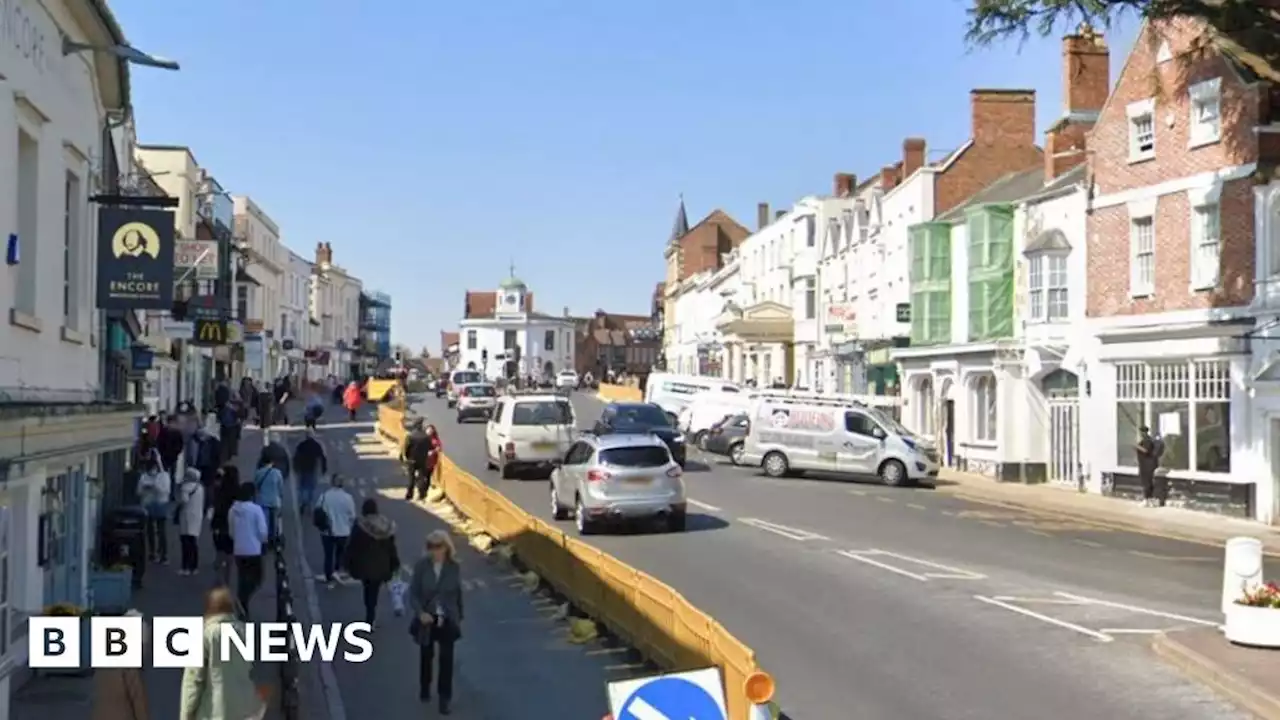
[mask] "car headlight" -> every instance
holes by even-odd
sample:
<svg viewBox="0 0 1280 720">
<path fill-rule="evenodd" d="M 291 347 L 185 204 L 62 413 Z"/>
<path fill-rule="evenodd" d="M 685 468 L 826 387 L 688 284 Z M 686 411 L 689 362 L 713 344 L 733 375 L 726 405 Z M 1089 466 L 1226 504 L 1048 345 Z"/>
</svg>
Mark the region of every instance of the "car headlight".
<svg viewBox="0 0 1280 720">
<path fill-rule="evenodd" d="M 678 434 L 673 437 L 673 442 L 678 443 L 683 443 L 685 440 L 685 436 L 682 434 Z"/>
</svg>

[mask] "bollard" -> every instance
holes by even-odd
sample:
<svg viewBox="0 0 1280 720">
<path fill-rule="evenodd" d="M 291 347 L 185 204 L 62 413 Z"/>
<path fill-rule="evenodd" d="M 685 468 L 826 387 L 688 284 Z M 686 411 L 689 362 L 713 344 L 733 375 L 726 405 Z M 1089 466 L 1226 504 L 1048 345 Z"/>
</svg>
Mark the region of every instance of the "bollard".
<svg viewBox="0 0 1280 720">
<path fill-rule="evenodd" d="M 756 671 L 747 676 L 743 684 L 743 693 L 748 701 L 752 703 L 749 713 L 749 720 L 774 720 L 770 704 L 775 692 L 775 682 L 769 674 L 762 671 Z"/>
<path fill-rule="evenodd" d="M 1225 544 L 1222 598 L 1222 611 L 1225 615 L 1231 606 L 1247 592 L 1255 591 L 1263 582 L 1263 552 L 1262 543 L 1259 539 L 1250 537 L 1236 537 L 1228 540 Z"/>
</svg>

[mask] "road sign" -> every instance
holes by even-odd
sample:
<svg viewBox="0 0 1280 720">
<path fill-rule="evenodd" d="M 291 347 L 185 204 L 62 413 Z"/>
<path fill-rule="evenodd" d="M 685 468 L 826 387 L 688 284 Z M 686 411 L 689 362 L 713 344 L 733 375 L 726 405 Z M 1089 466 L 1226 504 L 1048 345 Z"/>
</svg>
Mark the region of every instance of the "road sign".
<svg viewBox="0 0 1280 720">
<path fill-rule="evenodd" d="M 225 344 L 227 339 L 226 322 L 219 320 L 195 319 L 192 344 L 203 346 L 217 346 Z"/>
<path fill-rule="evenodd" d="M 699 670 L 610 683 L 608 689 L 611 711 L 615 720 L 728 720 L 721 675 L 718 667 Z"/>
</svg>

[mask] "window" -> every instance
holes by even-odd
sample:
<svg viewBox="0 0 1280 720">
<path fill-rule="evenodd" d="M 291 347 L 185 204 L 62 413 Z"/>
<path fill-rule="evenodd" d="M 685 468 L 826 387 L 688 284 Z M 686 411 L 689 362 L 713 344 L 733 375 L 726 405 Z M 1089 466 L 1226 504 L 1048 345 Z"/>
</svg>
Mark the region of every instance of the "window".
<svg viewBox="0 0 1280 720">
<path fill-rule="evenodd" d="M 1131 219 L 1131 263 L 1130 294 L 1133 298 L 1154 295 L 1155 263 L 1154 216 L 1148 215 L 1144 217 L 1135 217 Z"/>
<path fill-rule="evenodd" d="M 814 247 L 816 242 L 816 219 L 813 215 L 806 218 L 806 245 L 809 247 Z"/>
<path fill-rule="evenodd" d="M 1184 360 L 1154 363 L 1124 363 L 1116 365 L 1117 431 L 1117 466 L 1128 468 L 1138 465 L 1134 449 L 1141 427 L 1147 427 L 1164 442 L 1165 449 L 1160 466 L 1169 470 L 1192 470 L 1215 473 L 1230 473 L 1230 422 L 1231 384 L 1229 360 L 1209 360 Z"/>
<path fill-rule="evenodd" d="M 1191 211 L 1191 290 L 1215 289 L 1219 281 L 1221 236 L 1220 207 L 1216 201 L 1194 204 Z"/>
<path fill-rule="evenodd" d="M 1189 134 L 1189 147 L 1193 148 L 1218 142 L 1221 137 L 1221 78 L 1215 78 L 1191 86 L 1188 91 L 1190 103 Z"/>
<path fill-rule="evenodd" d="M 814 278 L 809 278 L 805 280 L 805 319 L 814 319 L 816 316 L 816 286 Z"/>
<path fill-rule="evenodd" d="M 874 420 L 867 416 L 860 413 L 852 412 L 846 412 L 845 419 L 845 428 L 847 432 L 858 435 L 873 438 L 878 438 L 885 433 Z M 880 435 L 876 434 L 878 430 Z"/>
<path fill-rule="evenodd" d="M 236 317 L 239 322 L 245 323 L 248 317 L 249 295 L 249 289 L 247 285 L 243 284 L 238 284 L 236 294 Z"/>
<path fill-rule="evenodd" d="M 467 350 L 475 350 L 477 347 L 477 334 L 476 330 L 467 330 Z"/>
<path fill-rule="evenodd" d="M 984 373 L 975 377 L 970 386 L 970 402 L 971 440 L 978 442 L 995 442 L 997 438 L 997 388 L 995 379 L 993 375 Z"/>
<path fill-rule="evenodd" d="M 1129 162 L 1137 162 L 1155 158 L 1155 107 L 1154 100 L 1149 99 L 1130 104 L 1127 108 L 1127 113 L 1129 124 Z"/>
<path fill-rule="evenodd" d="M 622 447 L 603 450 L 599 453 L 599 460 L 601 464 L 622 468 L 660 468 L 672 462 L 669 451 L 665 445 L 651 445 L 647 446 Z"/>
<path fill-rule="evenodd" d="M 36 316 L 37 304 L 36 284 L 38 276 L 39 156 L 39 146 L 35 138 L 20 130 L 18 136 L 17 215 L 17 233 L 19 238 L 20 262 L 18 266 L 14 309 L 32 317 Z"/>
<path fill-rule="evenodd" d="M 512 426 L 555 425 L 572 425 L 574 421 L 573 413 L 569 403 L 562 401 L 532 401 L 518 403 L 514 405 L 511 421 Z"/>
<path fill-rule="evenodd" d="M 554 351 L 555 345 L 555 338 L 556 334 L 555 330 L 546 330 L 544 336 L 544 349 L 549 352 Z"/>
<path fill-rule="evenodd" d="M 80 320 L 81 268 L 82 258 L 81 225 L 79 209 L 81 184 L 78 176 L 68 171 L 65 178 L 63 290 L 62 297 L 63 325 L 69 329 L 80 330 Z"/>
<path fill-rule="evenodd" d="M 1068 307 L 1067 257 L 1063 254 L 1041 253 L 1032 256 L 1029 260 L 1029 295 L 1031 319 L 1035 321 L 1061 321 L 1067 319 Z"/>
</svg>

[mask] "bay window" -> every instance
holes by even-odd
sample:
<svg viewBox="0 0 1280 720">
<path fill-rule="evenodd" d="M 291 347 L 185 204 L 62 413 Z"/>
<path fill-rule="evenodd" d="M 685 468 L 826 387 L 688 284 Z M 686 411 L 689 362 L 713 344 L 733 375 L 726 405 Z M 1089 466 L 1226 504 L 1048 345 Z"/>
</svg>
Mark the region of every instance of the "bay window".
<svg viewBox="0 0 1280 720">
<path fill-rule="evenodd" d="M 1116 364 L 1117 432 L 1117 466 L 1137 467 L 1135 447 L 1142 426 L 1148 427 L 1153 435 L 1162 438 L 1165 448 L 1160 467 L 1168 470 L 1230 473 L 1230 381 L 1229 360 L 1182 360 L 1159 362 L 1129 362 Z"/>
</svg>

